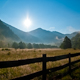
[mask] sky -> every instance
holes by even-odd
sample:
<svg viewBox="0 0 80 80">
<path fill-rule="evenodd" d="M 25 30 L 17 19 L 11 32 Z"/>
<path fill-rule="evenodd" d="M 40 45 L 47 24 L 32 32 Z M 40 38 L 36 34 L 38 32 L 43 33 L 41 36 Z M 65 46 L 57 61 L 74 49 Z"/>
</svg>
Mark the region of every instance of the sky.
<svg viewBox="0 0 80 80">
<path fill-rule="evenodd" d="M 51 31 L 57 31 L 65 34 L 70 33 L 77 31 L 80 31 L 80 0 L 0 0 L 0 19 L 5 22 L 23 31 L 28 32 L 35 29 L 40 28 Z M 27 28 L 27 24 L 30 23 L 30 24 Z M 27 21 L 29 22 L 26 22 Z"/>
</svg>

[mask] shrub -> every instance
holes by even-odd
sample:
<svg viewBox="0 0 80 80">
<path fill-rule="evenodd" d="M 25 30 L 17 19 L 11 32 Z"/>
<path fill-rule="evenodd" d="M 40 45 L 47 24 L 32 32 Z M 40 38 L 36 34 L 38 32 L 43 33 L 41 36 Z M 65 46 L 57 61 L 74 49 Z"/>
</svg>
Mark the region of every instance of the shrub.
<svg viewBox="0 0 80 80">
<path fill-rule="evenodd" d="M 3 51 L 6 49 L 2 48 L 2 52 Z"/>
<path fill-rule="evenodd" d="M 10 55 L 12 53 L 8 52 L 7 55 Z"/>
<path fill-rule="evenodd" d="M 10 51 L 10 49 L 6 48 L 5 49 L 6 51 Z"/>
<path fill-rule="evenodd" d="M 75 50 L 76 50 L 76 48 L 72 48 Z"/>
<path fill-rule="evenodd" d="M 41 52 L 41 50 L 38 51 Z"/>
</svg>

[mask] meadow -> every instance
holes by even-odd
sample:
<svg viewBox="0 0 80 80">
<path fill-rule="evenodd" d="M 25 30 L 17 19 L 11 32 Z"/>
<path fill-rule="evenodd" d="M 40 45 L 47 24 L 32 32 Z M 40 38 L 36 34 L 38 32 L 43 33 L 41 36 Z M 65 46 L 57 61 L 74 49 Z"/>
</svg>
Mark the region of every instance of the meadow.
<svg viewBox="0 0 80 80">
<path fill-rule="evenodd" d="M 10 48 L 8 49 L 4 49 L 0 48 L 0 61 L 10 61 L 14 60 L 27 59 L 42 57 L 42 54 L 46 54 L 47 57 L 57 56 L 71 53 L 71 54 L 75 53 L 79 53 L 80 51 L 80 49 L 75 49 L 77 50 L 73 49 L 57 49 L 59 48 L 51 49 L 14 49 Z M 33 63 L 35 64 L 31 64 L 17 67 L 8 68 L 4 68 L 0 69 L 0 80 L 6 80 L 13 79 L 13 78 L 22 76 L 26 75 L 42 70 L 42 63 Z M 80 80 L 80 68 L 76 70 L 70 75 L 74 76 L 72 77 L 69 75 L 66 76 L 60 79 L 56 79 L 59 80 Z M 68 59 L 63 59 L 65 60 L 62 60 L 54 62 L 47 62 L 47 69 L 50 68 L 56 67 L 62 65 L 66 64 L 67 62 L 68 64 Z M 62 73 L 62 74 L 68 69 L 66 68 L 62 70 L 59 70 L 61 71 L 51 73 L 47 75 L 47 80 L 53 80 L 53 75 L 55 76 Z M 74 57 L 76 58 L 72 58 L 72 61 L 74 61 L 78 59 L 80 59 L 80 56 L 76 57 L 78 58 Z M 41 76 L 39 77 L 37 77 L 31 80 L 41 80 Z M 79 66 L 80 64 L 80 63 L 76 64 L 73 66 Z"/>
</svg>

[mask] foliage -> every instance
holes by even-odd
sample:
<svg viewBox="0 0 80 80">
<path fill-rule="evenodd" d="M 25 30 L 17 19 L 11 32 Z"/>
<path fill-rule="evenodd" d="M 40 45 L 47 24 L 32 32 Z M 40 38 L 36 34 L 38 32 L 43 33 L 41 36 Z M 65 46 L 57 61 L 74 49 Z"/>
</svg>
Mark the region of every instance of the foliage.
<svg viewBox="0 0 80 80">
<path fill-rule="evenodd" d="M 14 42 L 13 41 L 12 47 L 16 49 L 18 48 L 18 43 Z"/>
<path fill-rule="evenodd" d="M 26 48 L 26 44 L 23 42 L 19 42 L 19 46 L 17 46 L 21 49 L 22 49 Z"/>
<path fill-rule="evenodd" d="M 31 43 L 28 43 L 27 46 L 27 48 L 32 49 L 33 48 Z"/>
<path fill-rule="evenodd" d="M 39 45 L 40 44 L 35 44 L 34 42 L 33 47 L 34 48 L 40 48 Z"/>
<path fill-rule="evenodd" d="M 6 49 L 2 48 L 2 52 L 3 51 Z"/>
<path fill-rule="evenodd" d="M 34 42 L 33 47 L 34 48 L 57 48 L 57 46 L 50 45 L 44 44 L 35 44 Z"/>
<path fill-rule="evenodd" d="M 0 48 L 8 47 L 8 43 L 3 40 L 0 40 Z"/>
<path fill-rule="evenodd" d="M 10 51 L 10 49 L 6 48 L 5 49 L 6 51 Z"/>
<path fill-rule="evenodd" d="M 17 49 L 18 48 L 22 49 L 26 48 L 26 44 L 23 42 L 18 42 L 20 43 L 14 42 L 12 45 L 13 48 Z"/>
<path fill-rule="evenodd" d="M 10 49 L 6 48 L 2 48 L 2 51 L 10 51 Z"/>
<path fill-rule="evenodd" d="M 20 43 L 15 42 L 12 44 L 12 48 L 18 49 L 17 48 L 23 49 L 26 48 L 30 49 L 35 48 L 37 49 L 42 48 L 57 48 L 57 46 L 48 45 L 44 44 L 37 44 L 33 43 L 33 44 L 30 43 L 26 44 L 23 42 L 18 42 Z"/>
<path fill-rule="evenodd" d="M 43 44 L 39 44 L 40 49 L 41 48 L 45 48 L 45 45 Z"/>
<path fill-rule="evenodd" d="M 72 47 L 75 48 L 76 48 L 80 49 L 80 34 L 79 32 L 76 36 L 71 39 L 72 43 Z"/>
<path fill-rule="evenodd" d="M 10 55 L 12 53 L 8 52 L 7 55 Z"/>
<path fill-rule="evenodd" d="M 72 47 L 71 40 L 66 36 L 64 40 L 60 46 L 60 48 L 64 49 L 71 48 Z"/>
</svg>

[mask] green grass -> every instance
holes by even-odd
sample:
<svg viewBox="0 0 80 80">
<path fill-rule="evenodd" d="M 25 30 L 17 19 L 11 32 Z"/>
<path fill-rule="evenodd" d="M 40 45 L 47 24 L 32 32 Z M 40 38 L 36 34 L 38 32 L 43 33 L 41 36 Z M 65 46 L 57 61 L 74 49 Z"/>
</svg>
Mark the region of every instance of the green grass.
<svg viewBox="0 0 80 80">
<path fill-rule="evenodd" d="M 71 53 L 71 54 L 74 53 L 80 52 L 80 51 L 79 49 L 73 50 L 75 49 L 67 49 L 63 50 L 59 49 L 60 50 L 54 49 L 16 49 L 18 50 L 13 49 L 9 49 L 5 50 L 6 49 L 0 49 L 0 61 L 9 61 L 13 60 L 26 59 L 35 58 L 42 57 L 42 54 L 46 54 L 47 56 L 48 57 L 57 56 L 66 54 Z M 13 78 L 22 76 L 26 75 L 42 70 L 42 63 L 33 63 L 35 64 L 31 64 L 17 67 L 8 68 L 0 69 L 0 80 L 6 80 L 13 79 Z M 63 79 L 57 79 L 60 80 L 80 80 L 80 75 L 79 77 L 80 71 L 80 69 L 75 70 L 72 74 L 71 73 L 72 77 L 68 75 L 62 78 Z M 50 68 L 56 67 L 62 65 L 66 64 L 67 62 L 68 64 L 68 59 L 63 59 L 65 60 L 62 60 L 54 62 L 47 62 L 47 69 Z M 47 75 L 47 80 L 53 80 L 53 75 L 55 76 L 59 74 L 63 74 L 66 70 L 67 71 L 68 68 L 65 68 L 65 69 L 55 72 L 51 73 Z M 41 80 L 41 75 L 40 77 L 32 79 L 33 80 Z M 72 61 L 79 59 L 80 59 L 80 57 L 75 58 L 77 57 L 73 58 L 72 57 Z M 71 67 L 79 66 L 80 64 L 76 64 Z"/>
</svg>

